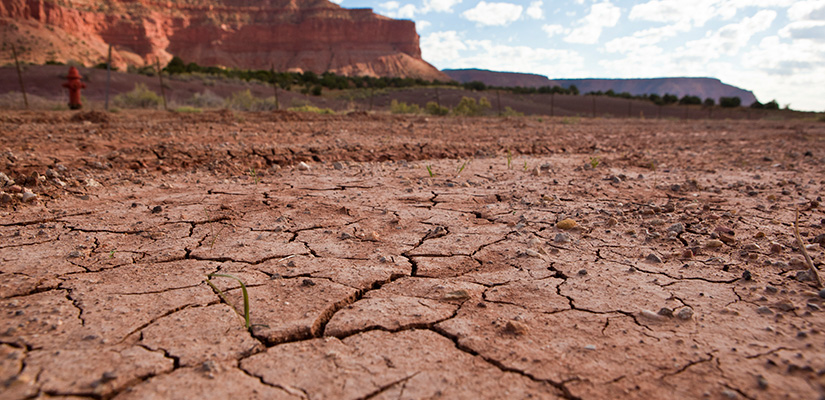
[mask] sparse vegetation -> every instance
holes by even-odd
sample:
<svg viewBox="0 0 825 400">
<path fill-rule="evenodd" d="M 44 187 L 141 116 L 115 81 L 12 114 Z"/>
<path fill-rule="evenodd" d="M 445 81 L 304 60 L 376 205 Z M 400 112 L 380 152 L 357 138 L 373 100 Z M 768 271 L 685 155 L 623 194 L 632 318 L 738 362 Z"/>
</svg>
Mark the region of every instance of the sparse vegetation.
<svg viewBox="0 0 825 400">
<path fill-rule="evenodd" d="M 265 99 L 261 99 L 253 95 L 250 89 L 247 90 L 233 93 L 230 98 L 225 101 L 226 108 L 242 111 L 266 111 L 275 109 L 275 102 L 273 97 Z"/>
<path fill-rule="evenodd" d="M 719 105 L 724 108 L 733 108 L 741 106 L 741 99 L 738 97 L 720 97 L 719 101 Z"/>
<path fill-rule="evenodd" d="M 425 109 L 427 114 L 439 116 L 445 116 L 449 114 L 450 110 L 446 107 L 438 105 L 435 101 L 431 101 L 426 104 Z"/>
<path fill-rule="evenodd" d="M 395 99 L 391 101 L 390 110 L 393 114 L 417 114 L 421 113 L 421 109 L 419 105 L 415 104 L 408 104 L 404 102 L 399 102 Z"/>
<path fill-rule="evenodd" d="M 174 112 L 181 113 L 201 113 L 202 109 L 196 107 L 188 106 L 181 106 L 174 109 Z"/>
<path fill-rule="evenodd" d="M 133 109 L 139 108 L 148 109 L 158 109 L 163 103 L 163 101 L 159 95 L 153 91 L 150 90 L 145 84 L 137 83 L 132 91 L 119 94 L 113 98 L 113 104 L 120 108 Z"/>
<path fill-rule="evenodd" d="M 452 111 L 454 115 L 465 116 L 479 116 L 484 115 L 485 111 L 491 108 L 491 105 L 489 101 L 486 97 L 482 97 L 478 102 L 473 98 L 464 96 L 459 103 Z"/>
<path fill-rule="evenodd" d="M 334 110 L 327 108 L 320 108 L 315 106 L 309 105 L 301 105 L 303 106 L 292 107 L 288 108 L 288 111 L 299 112 L 309 112 L 319 114 L 335 114 Z"/>
<path fill-rule="evenodd" d="M 251 327 L 250 321 L 249 300 L 248 292 L 246 286 L 242 280 L 230 274 L 224 274 L 215 273 L 207 275 L 206 282 L 221 299 L 232 308 L 244 319 L 245 323 L 244 325 L 247 330 Z M 242 292 L 244 305 L 244 309 L 242 314 L 238 310 L 228 299 L 220 289 L 212 283 L 211 279 L 215 277 L 223 277 L 236 280 L 240 284 Z"/>
</svg>

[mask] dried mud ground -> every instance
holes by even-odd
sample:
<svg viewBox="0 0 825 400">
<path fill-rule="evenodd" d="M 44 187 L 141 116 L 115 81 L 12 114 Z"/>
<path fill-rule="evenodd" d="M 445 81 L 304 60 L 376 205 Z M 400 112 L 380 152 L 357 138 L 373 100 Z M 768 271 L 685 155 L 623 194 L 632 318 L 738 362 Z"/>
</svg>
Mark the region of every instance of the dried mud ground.
<svg viewBox="0 0 825 400">
<path fill-rule="evenodd" d="M 4 399 L 47 398 L 145 399 L 150 398 L 372 399 L 471 398 L 607 398 L 816 399 L 825 396 L 825 323 L 822 293 L 816 288 L 793 234 L 794 211 L 799 209 L 799 229 L 808 253 L 821 266 L 825 241 L 825 217 L 820 206 L 825 176 L 825 123 L 805 121 L 695 121 L 547 118 L 449 119 L 379 115 L 316 116 L 285 113 L 237 114 L 222 111 L 190 115 L 145 112 L 112 114 L 3 112 L 0 119 L 0 201 L 0 396 Z M 226 293 L 226 302 L 204 281 L 208 273 L 234 274 L 248 286 L 251 329 L 227 302 L 243 309 L 239 283 L 217 276 L 212 281 Z"/>
</svg>

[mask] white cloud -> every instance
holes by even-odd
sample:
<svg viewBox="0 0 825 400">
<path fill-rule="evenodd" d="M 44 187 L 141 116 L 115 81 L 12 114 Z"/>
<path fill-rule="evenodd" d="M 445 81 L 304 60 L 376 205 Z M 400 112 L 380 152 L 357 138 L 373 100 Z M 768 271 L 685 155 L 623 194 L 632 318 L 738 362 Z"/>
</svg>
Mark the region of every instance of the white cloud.
<svg viewBox="0 0 825 400">
<path fill-rule="evenodd" d="M 422 58 L 432 63 L 449 62 L 460 58 L 459 52 L 468 48 L 463 42 L 456 31 L 442 31 L 432 33 L 421 39 L 420 44 L 422 52 Z"/>
<path fill-rule="evenodd" d="M 509 3 L 488 3 L 482 0 L 473 8 L 468 10 L 461 14 L 463 17 L 480 25 L 491 26 L 505 26 L 519 19 L 523 10 L 522 6 Z"/>
<path fill-rule="evenodd" d="M 332 2 L 339 5 L 344 1 L 342 0 L 329 0 Z"/>
<path fill-rule="evenodd" d="M 704 38 L 688 42 L 682 47 L 676 49 L 674 53 L 679 57 L 694 60 L 710 60 L 726 55 L 734 55 L 747 45 L 753 35 L 769 28 L 777 16 L 776 12 L 772 10 L 761 10 L 751 17 L 743 19 L 737 23 L 725 25 L 715 32 L 708 32 Z"/>
<path fill-rule="evenodd" d="M 544 13 L 542 7 L 544 2 L 540 0 L 531 2 L 526 11 L 527 16 L 534 19 L 544 19 Z"/>
<path fill-rule="evenodd" d="M 692 24 L 697 27 L 701 27 L 709 20 L 717 16 L 721 16 L 723 20 L 732 18 L 736 13 L 738 6 L 730 2 L 715 0 L 694 0 L 690 1 L 680 0 L 653 0 L 646 3 L 635 5 L 631 10 L 628 17 L 631 20 L 641 20 L 645 21 L 688 24 Z"/>
<path fill-rule="evenodd" d="M 691 30 L 690 26 L 682 24 L 675 24 L 662 27 L 655 27 L 635 32 L 629 36 L 615 38 L 605 43 L 604 50 L 609 53 L 634 53 L 659 43 L 664 40 L 677 36 L 680 33 Z"/>
<path fill-rule="evenodd" d="M 793 21 L 810 20 L 816 20 L 825 21 L 825 0 L 811 0 L 807 1 L 799 1 L 793 4 L 788 10 L 788 18 Z"/>
<path fill-rule="evenodd" d="M 421 20 L 420 21 L 416 21 L 416 26 L 418 31 L 422 31 L 425 30 L 432 25 L 429 21 Z"/>
<path fill-rule="evenodd" d="M 387 1 L 389 2 L 382 3 L 377 6 L 379 7 L 388 10 L 394 10 L 399 8 L 400 7 L 400 3 L 396 1 Z"/>
<path fill-rule="evenodd" d="M 618 22 L 621 15 L 621 10 L 608 1 L 600 3 L 593 4 L 590 9 L 590 13 L 578 22 L 579 26 L 573 29 L 563 40 L 570 43 L 591 44 L 596 43 L 601 35 L 602 30 L 607 27 L 614 27 Z"/>
<path fill-rule="evenodd" d="M 556 35 L 560 34 L 564 32 L 564 28 L 560 25 L 556 24 L 544 24 L 541 29 L 551 38 Z"/>
<path fill-rule="evenodd" d="M 452 7 L 460 3 L 463 0 L 424 0 L 423 3 L 422 13 L 427 13 L 431 11 L 451 13 L 453 11 Z"/>
<path fill-rule="evenodd" d="M 468 54 L 452 62 L 452 67 L 459 68 L 480 68 L 499 71 L 534 73 L 557 76 L 572 76 L 580 73 L 584 68 L 584 59 L 576 51 L 526 47 L 528 46 L 511 46 L 496 44 L 489 40 L 467 40 Z"/>
</svg>

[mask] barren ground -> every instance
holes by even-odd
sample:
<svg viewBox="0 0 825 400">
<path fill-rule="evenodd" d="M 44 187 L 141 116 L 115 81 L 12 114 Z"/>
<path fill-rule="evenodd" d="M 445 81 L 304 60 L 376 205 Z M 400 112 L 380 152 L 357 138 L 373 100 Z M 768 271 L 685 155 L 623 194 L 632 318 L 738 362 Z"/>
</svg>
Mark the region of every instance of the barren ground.
<svg viewBox="0 0 825 400">
<path fill-rule="evenodd" d="M 555 118 L 477 119 L 402 117 L 379 115 L 320 116 L 285 113 L 237 114 L 221 112 L 187 115 L 153 112 L 122 113 L 4 112 L 0 116 L 0 170 L 11 179 L 0 194 L 0 370 L 1 398 L 307 398 L 311 399 L 466 398 L 627 398 L 816 399 L 825 396 L 825 324 L 822 293 L 815 287 L 792 233 L 797 208 L 802 239 L 817 266 L 823 258 L 825 219 L 820 205 L 825 175 L 825 124 L 800 121 L 687 121 Z M 204 282 L 210 272 L 235 275 L 248 285 L 252 328 L 244 329 L 242 318 Z M 216 277 L 213 281 L 242 313 L 241 287 L 231 279 Z"/>
</svg>

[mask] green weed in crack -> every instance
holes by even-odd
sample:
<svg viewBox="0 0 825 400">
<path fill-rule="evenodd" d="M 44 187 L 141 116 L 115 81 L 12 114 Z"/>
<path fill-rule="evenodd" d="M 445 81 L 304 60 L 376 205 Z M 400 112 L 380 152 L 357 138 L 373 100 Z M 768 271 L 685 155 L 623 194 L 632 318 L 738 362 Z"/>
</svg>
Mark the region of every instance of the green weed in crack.
<svg viewBox="0 0 825 400">
<path fill-rule="evenodd" d="M 600 161 L 598 157 L 590 157 L 590 163 L 589 161 L 590 166 L 594 169 L 599 165 Z"/>
<path fill-rule="evenodd" d="M 506 155 L 507 165 L 507 169 L 511 169 L 512 167 L 512 153 L 508 148 Z"/>
<path fill-rule="evenodd" d="M 258 185 L 261 179 L 260 178 L 257 173 L 256 169 L 253 167 L 251 167 L 250 170 L 249 175 L 253 180 L 256 186 L 257 185 Z"/>
<path fill-rule="evenodd" d="M 245 321 L 245 327 L 248 331 L 251 327 L 250 323 L 249 310 L 249 298 L 246 286 L 242 280 L 232 275 L 213 273 L 207 276 L 206 282 L 221 299 L 223 301 L 237 312 Z M 220 289 L 212 283 L 211 278 L 215 277 L 222 277 L 234 279 L 240 283 L 243 296 L 244 306 L 243 314 L 241 314 Z"/>
<path fill-rule="evenodd" d="M 427 165 L 426 168 L 431 178 L 435 176 L 435 174 L 432 170 L 431 166 L 429 165 Z"/>
<path fill-rule="evenodd" d="M 212 238 L 209 245 L 210 253 L 214 246 L 214 245 L 222 231 L 227 227 L 223 223 L 221 227 L 216 234 L 214 228 L 214 222 L 210 216 L 208 210 L 204 209 L 207 218 L 206 222 L 208 223 L 210 231 L 210 237 Z"/>
</svg>

